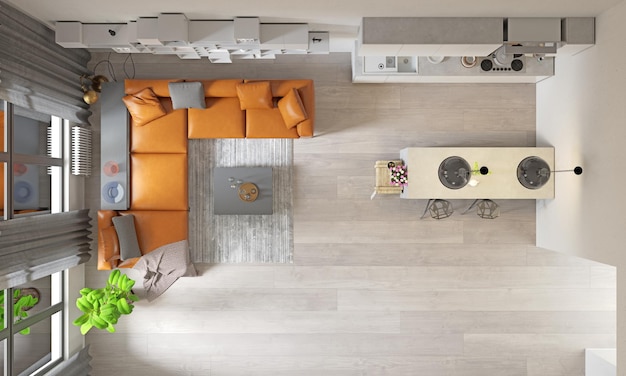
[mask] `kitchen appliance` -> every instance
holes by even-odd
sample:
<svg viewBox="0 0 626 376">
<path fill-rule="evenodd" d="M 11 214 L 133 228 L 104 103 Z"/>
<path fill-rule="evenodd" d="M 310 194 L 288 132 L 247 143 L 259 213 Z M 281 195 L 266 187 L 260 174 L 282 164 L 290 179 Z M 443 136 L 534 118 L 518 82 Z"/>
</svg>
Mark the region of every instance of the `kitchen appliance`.
<svg viewBox="0 0 626 376">
<path fill-rule="evenodd" d="M 522 73 L 525 72 L 525 56 L 521 54 L 507 54 L 504 47 L 501 47 L 488 57 L 480 58 L 480 71 L 485 73 L 514 72 L 518 72 Z"/>
<path fill-rule="evenodd" d="M 559 44 L 561 40 L 561 19 L 553 17 L 534 17 L 532 18 L 509 18 L 505 20 L 504 27 L 504 49 L 506 54 L 522 54 L 540 56 L 555 56 Z"/>
</svg>

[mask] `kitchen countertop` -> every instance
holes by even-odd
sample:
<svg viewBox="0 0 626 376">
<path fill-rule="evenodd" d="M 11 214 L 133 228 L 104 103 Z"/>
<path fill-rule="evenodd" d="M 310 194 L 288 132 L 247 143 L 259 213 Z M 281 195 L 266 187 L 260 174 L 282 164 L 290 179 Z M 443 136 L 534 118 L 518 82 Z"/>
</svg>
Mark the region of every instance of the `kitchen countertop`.
<svg viewBox="0 0 626 376">
<path fill-rule="evenodd" d="M 550 147 L 439 147 L 411 147 L 400 150 L 400 157 L 408 167 L 408 183 L 400 197 L 409 199 L 539 199 L 554 198 L 554 173 L 544 186 L 538 189 L 528 189 L 522 186 L 517 179 L 517 167 L 522 160 L 529 156 L 537 156 L 543 159 L 548 163 L 550 170 L 554 170 L 554 149 Z M 467 185 L 459 189 L 451 189 L 444 186 L 439 179 L 438 170 L 442 161 L 451 156 L 458 156 L 464 158 L 469 164 L 472 169 L 476 161 L 479 167 L 485 166 L 489 168 L 489 174 L 485 175 L 476 174 L 472 176 L 479 182 L 476 186 Z"/>
<path fill-rule="evenodd" d="M 447 57 L 439 64 L 430 63 L 427 56 L 412 57 L 417 59 L 417 72 L 364 72 L 364 57 L 353 54 L 352 68 L 353 72 L 353 82 L 374 83 L 501 83 L 535 83 L 550 77 L 554 75 L 554 57 L 546 57 L 542 60 L 532 57 L 523 56 L 524 68 L 522 72 L 508 71 L 483 72 L 480 67 L 480 56 L 478 62 L 473 68 L 466 68 L 461 63 L 461 57 Z"/>
<path fill-rule="evenodd" d="M 427 57 L 418 57 L 418 74 L 421 76 L 498 76 L 550 76 L 554 74 L 554 57 L 546 57 L 540 61 L 536 58 L 528 57 L 523 58 L 525 70 L 518 72 L 513 71 L 491 72 L 485 72 L 480 69 L 480 57 L 477 64 L 471 68 L 464 67 L 461 63 L 461 57 L 446 57 L 441 63 L 437 64 L 430 63 Z"/>
</svg>

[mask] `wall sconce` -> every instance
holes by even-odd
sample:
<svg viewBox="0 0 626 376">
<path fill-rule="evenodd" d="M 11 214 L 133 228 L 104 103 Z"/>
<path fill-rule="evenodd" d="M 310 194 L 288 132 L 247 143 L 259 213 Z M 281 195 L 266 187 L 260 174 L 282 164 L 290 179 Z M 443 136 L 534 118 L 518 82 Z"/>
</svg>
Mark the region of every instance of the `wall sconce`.
<svg viewBox="0 0 626 376">
<path fill-rule="evenodd" d="M 80 82 L 81 88 L 84 94 L 83 97 L 84 102 L 90 105 L 96 103 L 99 97 L 102 87 L 102 83 L 110 81 L 105 76 L 99 75 L 87 76 L 89 75 L 80 75 Z"/>
</svg>

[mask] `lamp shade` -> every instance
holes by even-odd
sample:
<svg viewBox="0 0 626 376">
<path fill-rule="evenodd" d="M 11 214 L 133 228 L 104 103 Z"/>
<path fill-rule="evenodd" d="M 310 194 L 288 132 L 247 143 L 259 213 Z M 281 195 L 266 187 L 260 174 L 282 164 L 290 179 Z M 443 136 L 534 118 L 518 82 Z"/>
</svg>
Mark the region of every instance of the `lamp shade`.
<svg viewBox="0 0 626 376">
<path fill-rule="evenodd" d="M 85 103 L 90 104 L 90 105 L 96 103 L 99 97 L 98 93 L 96 91 L 92 90 L 88 90 L 84 93 L 83 97 L 83 101 L 84 99 Z"/>
</svg>

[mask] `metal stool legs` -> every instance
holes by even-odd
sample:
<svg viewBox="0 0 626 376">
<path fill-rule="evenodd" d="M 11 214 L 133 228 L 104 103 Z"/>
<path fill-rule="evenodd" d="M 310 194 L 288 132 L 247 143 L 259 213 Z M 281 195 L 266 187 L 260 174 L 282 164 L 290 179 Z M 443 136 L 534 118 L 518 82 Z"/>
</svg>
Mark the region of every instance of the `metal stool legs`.
<svg viewBox="0 0 626 376">
<path fill-rule="evenodd" d="M 453 211 L 452 205 L 449 201 L 445 200 L 437 199 L 429 199 L 426 206 L 424 211 L 420 219 L 423 219 L 429 210 L 431 217 L 438 220 L 446 218 L 452 215 Z"/>
<path fill-rule="evenodd" d="M 477 199 L 461 214 L 465 214 L 475 206 L 476 206 L 477 210 L 477 215 L 484 219 L 494 219 L 498 217 L 500 213 L 499 209 L 499 205 L 493 201 L 489 199 Z"/>
</svg>

